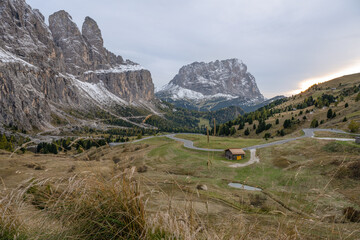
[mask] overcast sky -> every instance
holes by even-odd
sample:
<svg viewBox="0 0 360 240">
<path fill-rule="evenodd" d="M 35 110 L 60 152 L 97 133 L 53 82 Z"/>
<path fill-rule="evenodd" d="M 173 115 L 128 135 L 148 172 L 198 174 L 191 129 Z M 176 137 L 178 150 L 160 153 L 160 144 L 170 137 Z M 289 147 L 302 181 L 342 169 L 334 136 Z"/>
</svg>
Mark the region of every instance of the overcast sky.
<svg viewBox="0 0 360 240">
<path fill-rule="evenodd" d="M 169 82 L 182 66 L 197 61 L 206 62 L 231 58 L 242 59 L 256 79 L 260 90 L 266 97 L 290 93 L 318 81 L 353 72 L 360 72 L 360 0 L 254 0 L 250 1 L 242 0 L 82 0 L 26 0 L 34 8 L 38 8 L 47 17 L 55 11 L 62 10 L 68 11 L 80 28 L 85 17 L 89 16 L 96 20 L 102 32 L 106 48 L 115 53 L 139 63 L 151 71 L 154 83 L 157 88 Z"/>
</svg>

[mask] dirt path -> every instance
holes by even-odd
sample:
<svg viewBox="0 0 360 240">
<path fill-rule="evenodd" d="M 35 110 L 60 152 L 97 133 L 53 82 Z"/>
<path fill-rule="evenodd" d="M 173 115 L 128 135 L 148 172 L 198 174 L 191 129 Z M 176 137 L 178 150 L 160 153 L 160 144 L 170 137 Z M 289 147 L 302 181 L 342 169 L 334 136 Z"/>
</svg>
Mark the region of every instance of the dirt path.
<svg viewBox="0 0 360 240">
<path fill-rule="evenodd" d="M 237 163 L 230 165 L 229 166 L 229 167 L 236 168 L 248 166 L 255 163 L 260 162 L 260 160 L 256 155 L 256 149 L 251 149 L 250 151 L 251 157 L 250 155 L 250 160 L 248 162 L 244 163 Z"/>
</svg>

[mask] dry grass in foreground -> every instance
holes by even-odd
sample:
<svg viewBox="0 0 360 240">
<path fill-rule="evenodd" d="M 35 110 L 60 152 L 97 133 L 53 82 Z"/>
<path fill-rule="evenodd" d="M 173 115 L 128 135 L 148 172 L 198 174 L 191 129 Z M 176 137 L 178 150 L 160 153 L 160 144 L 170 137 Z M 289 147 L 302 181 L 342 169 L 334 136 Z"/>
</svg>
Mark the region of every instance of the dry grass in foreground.
<svg viewBox="0 0 360 240">
<path fill-rule="evenodd" d="M 196 212 L 190 200 L 183 210 L 169 208 L 167 211 L 161 211 L 148 215 L 145 210 L 146 201 L 140 192 L 138 184 L 133 177 L 135 169 L 133 168 L 109 180 L 105 179 L 94 174 L 84 177 L 76 175 L 69 178 L 57 179 L 32 179 L 0 198 L 0 239 L 5 240 L 15 239 L 19 240 L 28 239 L 50 240 L 55 239 L 97 239 L 101 240 L 112 239 L 251 239 L 266 239 L 257 233 L 259 227 L 257 223 L 248 224 L 241 216 L 233 219 L 224 219 L 225 224 L 219 223 L 217 228 L 210 228 Z M 281 238 L 294 238 L 294 232 L 278 230 L 277 236 Z"/>
<path fill-rule="evenodd" d="M 230 232 L 223 231 L 220 236 L 213 232 L 209 232 L 192 207 L 179 211 L 164 211 L 153 214 L 146 214 L 145 209 L 146 200 L 140 193 L 138 184 L 133 178 L 135 167 L 114 178 L 107 180 L 96 175 L 91 175 L 84 177 L 77 175 L 69 178 L 59 179 L 32 179 L 0 198 L 0 239 L 103 239 L 224 239 Z"/>
</svg>

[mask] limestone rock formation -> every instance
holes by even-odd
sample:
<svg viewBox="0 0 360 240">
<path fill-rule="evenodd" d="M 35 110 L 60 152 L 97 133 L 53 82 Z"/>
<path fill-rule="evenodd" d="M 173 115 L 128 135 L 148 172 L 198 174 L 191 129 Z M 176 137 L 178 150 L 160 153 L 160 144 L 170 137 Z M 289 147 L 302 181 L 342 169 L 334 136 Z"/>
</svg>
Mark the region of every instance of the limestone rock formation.
<svg viewBox="0 0 360 240">
<path fill-rule="evenodd" d="M 72 109 L 81 112 L 91 112 L 94 107 L 109 111 L 115 106 L 130 108 L 134 106 L 153 111 L 154 88 L 150 72 L 139 65 L 114 54 L 105 49 L 100 29 L 95 21 L 88 16 L 85 20 L 81 32 L 66 11 L 59 11 L 49 17 L 49 27 L 44 21 L 44 16 L 37 10 L 33 9 L 23 0 L 1 0 L 0 5 L 0 124 L 13 125 L 29 130 L 34 128 L 43 129 L 53 128 L 52 119 L 54 114 L 66 118 L 70 116 L 65 113 Z"/>
<path fill-rule="evenodd" d="M 242 62 L 237 59 L 227 59 L 229 60 L 216 61 L 207 63 L 201 62 L 195 62 L 181 68 L 176 76 L 156 94 L 160 98 L 172 102 L 176 105 L 192 109 L 209 110 L 215 110 L 219 108 L 235 105 L 243 107 L 247 105 L 255 105 L 264 101 L 264 97 L 260 92 L 258 88 L 254 76 L 247 71 L 247 66 Z"/>
</svg>

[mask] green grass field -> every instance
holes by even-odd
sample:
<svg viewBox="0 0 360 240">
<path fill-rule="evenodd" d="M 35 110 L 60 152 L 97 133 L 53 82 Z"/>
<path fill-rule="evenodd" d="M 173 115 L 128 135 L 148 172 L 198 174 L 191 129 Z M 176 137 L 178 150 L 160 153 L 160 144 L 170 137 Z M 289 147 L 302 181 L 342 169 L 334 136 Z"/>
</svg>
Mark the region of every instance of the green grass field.
<svg viewBox="0 0 360 240">
<path fill-rule="evenodd" d="M 337 133 L 329 132 L 319 131 L 315 131 L 315 137 L 321 137 L 338 138 L 354 138 L 357 136 L 355 135 L 349 134 Z"/>
<path fill-rule="evenodd" d="M 187 175 L 192 181 L 204 183 L 209 186 L 210 190 L 214 196 L 218 194 L 228 196 L 235 190 L 229 188 L 224 180 L 233 181 L 261 188 L 289 207 L 308 214 L 320 214 L 319 211 L 325 211 L 329 204 L 339 212 L 343 206 L 358 206 L 337 191 L 338 184 L 342 184 L 343 189 L 349 188 L 353 185 L 333 178 L 333 172 L 337 170 L 337 166 L 332 163 L 341 156 L 342 146 L 356 150 L 352 151 L 348 150 L 347 162 L 356 158 L 358 147 L 351 143 L 338 142 L 339 146 L 333 146 L 327 141 L 312 139 L 300 140 L 285 144 L 257 150 L 261 162 L 242 168 L 229 168 L 230 163 L 239 162 L 225 160 L 223 153 L 211 153 L 191 150 L 183 147 L 182 143 L 163 138 L 148 140 L 149 144 L 159 145 L 148 153 L 148 163 L 163 171 L 178 175 Z M 233 143 L 234 138 L 226 138 L 216 137 L 217 142 Z M 190 140 L 204 140 L 202 136 L 181 135 Z M 246 158 L 240 162 L 247 162 L 251 154 L 247 151 Z M 252 139 L 249 143 L 261 144 L 258 139 Z M 352 192 L 352 196 L 360 197 L 359 192 Z M 208 169 L 207 165 L 208 159 L 212 163 Z M 319 192 L 323 193 L 320 201 Z M 219 193 L 219 187 L 224 189 Z"/>
<path fill-rule="evenodd" d="M 208 145 L 207 141 L 207 137 L 204 135 L 193 135 L 181 134 L 177 134 L 176 137 L 193 141 L 194 142 L 194 146 L 202 148 L 220 149 L 235 148 L 243 148 L 255 145 L 263 144 L 268 142 L 275 141 L 272 139 L 267 141 L 264 139 L 248 139 L 242 138 L 222 137 L 218 137 L 210 136 L 210 142 Z"/>
</svg>

